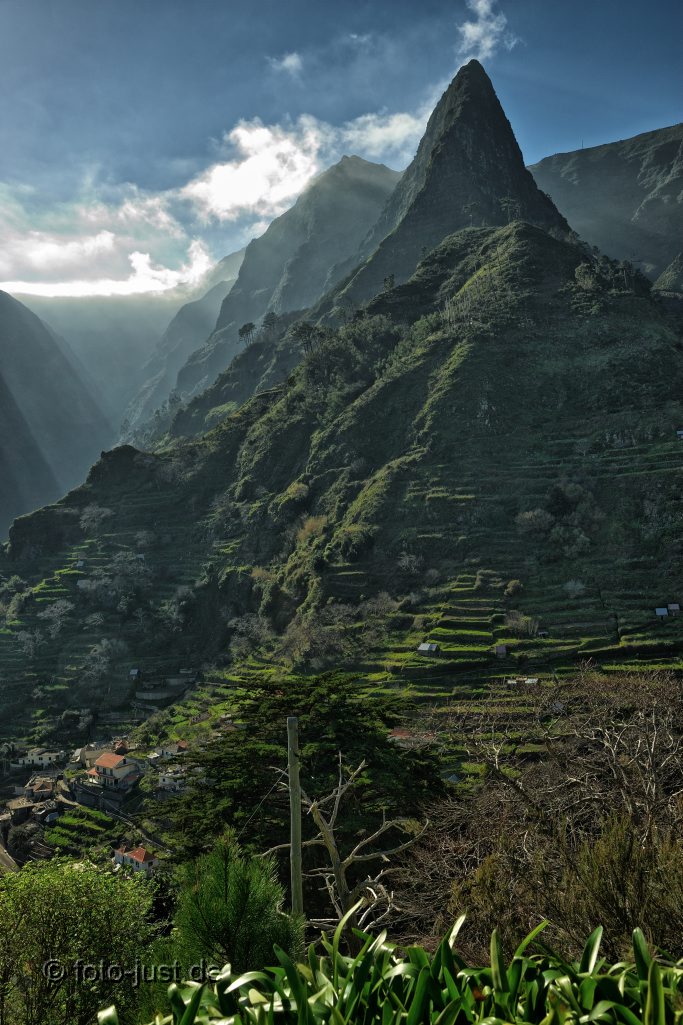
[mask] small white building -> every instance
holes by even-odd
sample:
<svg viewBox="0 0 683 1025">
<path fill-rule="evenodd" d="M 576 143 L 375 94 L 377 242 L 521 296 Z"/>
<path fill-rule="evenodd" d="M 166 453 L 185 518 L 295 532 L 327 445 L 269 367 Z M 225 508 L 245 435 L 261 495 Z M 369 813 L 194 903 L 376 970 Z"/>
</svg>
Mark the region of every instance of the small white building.
<svg viewBox="0 0 683 1025">
<path fill-rule="evenodd" d="M 142 873 L 148 876 L 152 875 L 154 871 L 159 865 L 159 859 L 144 846 L 140 846 L 130 849 L 125 844 L 114 852 L 114 863 L 137 873 Z"/>
<path fill-rule="evenodd" d="M 173 758 L 186 755 L 188 750 L 188 746 L 187 741 L 181 740 L 176 742 L 167 742 L 161 745 L 157 750 L 158 755 L 163 758 Z"/>
<path fill-rule="evenodd" d="M 12 767 L 20 767 L 47 768 L 66 758 L 64 751 L 53 751 L 41 748 L 33 748 L 24 753 L 13 756 L 11 763 Z"/>
<path fill-rule="evenodd" d="M 418 645 L 417 651 L 421 654 L 435 654 L 439 652 L 440 648 L 438 644 L 433 642 L 423 642 Z"/>
</svg>

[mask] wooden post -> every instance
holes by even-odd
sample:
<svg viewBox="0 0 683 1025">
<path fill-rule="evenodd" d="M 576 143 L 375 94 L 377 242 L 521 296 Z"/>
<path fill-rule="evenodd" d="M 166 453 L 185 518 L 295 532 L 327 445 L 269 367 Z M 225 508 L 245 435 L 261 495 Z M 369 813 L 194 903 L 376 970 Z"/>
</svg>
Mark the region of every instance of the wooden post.
<svg viewBox="0 0 683 1025">
<path fill-rule="evenodd" d="M 290 854 L 292 911 L 296 914 L 303 914 L 302 848 L 301 798 L 300 777 L 300 766 L 298 732 L 298 717 L 287 717 L 289 791 L 290 801 Z"/>
</svg>

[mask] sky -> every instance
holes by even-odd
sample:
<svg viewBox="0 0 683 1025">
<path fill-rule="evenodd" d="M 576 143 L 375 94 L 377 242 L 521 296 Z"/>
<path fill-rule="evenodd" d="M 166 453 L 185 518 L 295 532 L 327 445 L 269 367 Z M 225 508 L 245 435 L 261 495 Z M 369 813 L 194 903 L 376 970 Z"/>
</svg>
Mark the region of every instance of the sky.
<svg viewBox="0 0 683 1025">
<path fill-rule="evenodd" d="M 483 61 L 529 163 L 553 153 L 620 139 L 683 121 L 683 4 L 678 0 L 553 0 L 249 0 L 0 0 L 0 289 L 19 294 L 67 296 L 155 293 L 199 281 L 216 260 L 242 247 L 294 202 L 313 176 L 347 153 L 403 169 L 413 156 L 431 110 L 459 66 L 473 56 Z"/>
</svg>

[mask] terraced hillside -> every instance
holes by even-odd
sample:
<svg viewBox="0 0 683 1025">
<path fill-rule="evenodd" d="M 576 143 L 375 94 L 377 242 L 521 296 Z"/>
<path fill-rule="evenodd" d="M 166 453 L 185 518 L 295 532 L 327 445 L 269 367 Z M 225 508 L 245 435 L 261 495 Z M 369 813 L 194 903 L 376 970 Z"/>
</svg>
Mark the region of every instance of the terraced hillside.
<svg viewBox="0 0 683 1025">
<path fill-rule="evenodd" d="M 590 658 L 606 667 L 681 663 L 683 619 L 672 614 L 659 621 L 654 608 L 680 603 L 683 585 L 680 563 L 683 450 L 675 432 L 683 422 L 681 337 L 639 275 L 522 221 L 500 228 L 468 228 L 444 240 L 406 284 L 382 292 L 355 321 L 322 336 L 284 384 L 252 399 L 206 435 L 152 455 L 125 446 L 104 456 L 83 486 L 58 504 L 16 522 L 0 565 L 11 598 L 0 648 L 8 722 L 49 731 L 64 706 L 109 711 L 128 708 L 133 692 L 127 673 L 134 666 L 157 678 L 187 665 L 231 663 L 232 679 L 314 672 L 329 664 L 360 671 L 371 686 L 433 698 L 487 692 L 512 677 L 549 677 Z M 62 603 L 58 630 L 41 614 Z M 438 643 L 439 651 L 418 653 L 422 641 Z"/>
</svg>

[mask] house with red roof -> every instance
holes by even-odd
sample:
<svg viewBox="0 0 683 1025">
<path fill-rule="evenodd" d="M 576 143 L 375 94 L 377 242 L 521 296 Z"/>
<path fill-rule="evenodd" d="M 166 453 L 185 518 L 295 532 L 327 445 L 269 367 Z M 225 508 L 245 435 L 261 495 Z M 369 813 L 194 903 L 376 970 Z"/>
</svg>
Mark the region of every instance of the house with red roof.
<svg viewBox="0 0 683 1025">
<path fill-rule="evenodd" d="M 125 844 L 114 851 L 114 863 L 137 873 L 143 873 L 150 876 L 159 864 L 159 859 L 151 852 L 143 846 L 139 846 L 134 848 L 128 848 Z"/>
<path fill-rule="evenodd" d="M 124 755 L 119 755 L 113 752 L 104 752 L 96 761 L 93 767 L 88 771 L 88 775 L 92 780 L 109 789 L 126 790 L 139 780 L 141 773 L 138 764 Z"/>
</svg>

